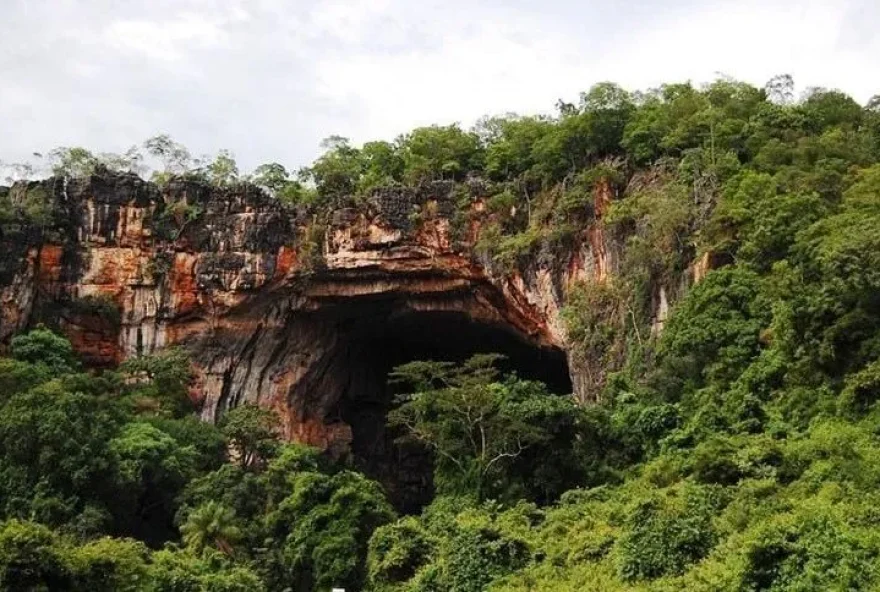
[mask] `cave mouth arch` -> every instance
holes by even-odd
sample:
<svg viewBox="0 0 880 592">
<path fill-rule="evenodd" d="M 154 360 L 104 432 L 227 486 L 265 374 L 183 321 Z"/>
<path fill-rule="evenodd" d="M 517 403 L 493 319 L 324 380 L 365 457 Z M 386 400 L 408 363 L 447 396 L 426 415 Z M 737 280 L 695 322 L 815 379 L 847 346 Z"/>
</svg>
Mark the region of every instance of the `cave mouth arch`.
<svg viewBox="0 0 880 592">
<path fill-rule="evenodd" d="M 356 468 L 384 484 L 397 508 L 406 513 L 418 511 L 430 500 L 433 493 L 431 457 L 425 450 L 415 446 L 395 443 L 397 435 L 386 428 L 386 417 L 393 404 L 394 394 L 388 384 L 388 375 L 394 367 L 414 360 L 462 361 L 477 353 L 498 353 L 506 356 L 499 368 L 504 372 L 514 372 L 521 378 L 544 382 L 555 394 L 566 395 L 573 391 L 565 352 L 560 348 L 538 345 L 507 325 L 475 319 L 461 310 L 421 310 L 375 302 L 370 306 L 341 305 L 340 309 L 323 312 L 335 316 L 337 338 L 329 367 L 331 372 L 339 373 L 334 381 L 339 387 L 334 406 L 326 411 L 325 422 L 342 422 L 350 426 L 352 438 L 350 452 Z"/>
</svg>

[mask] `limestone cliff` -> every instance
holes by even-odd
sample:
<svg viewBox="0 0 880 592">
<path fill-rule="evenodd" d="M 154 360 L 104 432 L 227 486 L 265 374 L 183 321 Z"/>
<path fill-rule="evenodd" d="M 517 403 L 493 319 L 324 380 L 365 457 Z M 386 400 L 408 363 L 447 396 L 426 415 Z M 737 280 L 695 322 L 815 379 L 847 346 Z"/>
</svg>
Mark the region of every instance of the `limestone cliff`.
<svg viewBox="0 0 880 592">
<path fill-rule="evenodd" d="M 127 357 L 175 344 L 188 348 L 200 378 L 193 391 L 205 419 L 214 420 L 227 408 L 249 401 L 277 409 L 287 437 L 345 453 L 357 439 L 362 447 L 379 446 L 378 423 L 359 419 L 386 412 L 380 397 L 389 365 L 422 356 L 442 356 L 446 349 L 466 353 L 482 349 L 501 349 L 536 375 L 587 398 L 575 359 L 565 360 L 568 349 L 560 312 L 568 288 L 574 281 L 605 282 L 613 269 L 620 246 L 607 238 L 601 220 L 612 198 L 608 184 L 597 185 L 593 217 L 564 249 L 539 249 L 513 269 L 502 269 L 476 248 L 486 216 L 481 185 L 475 182 L 463 198 L 459 187 L 440 182 L 416 188 L 388 188 L 321 212 L 285 207 L 256 187 L 244 184 L 221 189 L 194 182 L 174 181 L 161 188 L 136 176 L 104 173 L 85 179 L 51 179 L 11 187 L 8 199 L 22 207 L 52 206 L 33 222 L 4 225 L 0 271 L 0 343 L 27 326 L 46 320 L 61 328 L 91 365 L 110 366 Z M 559 380 L 558 369 L 571 372 L 570 383 Z M 659 308 L 665 315 L 667 294 L 660 291 Z"/>
</svg>

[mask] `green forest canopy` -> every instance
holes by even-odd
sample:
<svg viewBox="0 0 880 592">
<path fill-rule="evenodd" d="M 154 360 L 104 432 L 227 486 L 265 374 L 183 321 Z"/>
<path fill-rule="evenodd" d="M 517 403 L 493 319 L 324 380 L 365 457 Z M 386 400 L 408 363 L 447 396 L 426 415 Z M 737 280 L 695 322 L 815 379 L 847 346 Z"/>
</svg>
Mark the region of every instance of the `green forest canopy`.
<svg viewBox="0 0 880 592">
<path fill-rule="evenodd" d="M 410 386 L 389 420 L 403 436 L 435 450 L 436 497 L 418 516 L 398 517 L 378 484 L 303 447 L 278 442 L 270 415 L 248 406 L 230 412 L 217 428 L 197 422 L 187 406 L 188 363 L 181 353 L 171 349 L 100 374 L 84 372 L 67 342 L 42 327 L 15 338 L 0 365 L 0 584 L 6 589 L 147 590 L 327 590 L 332 586 L 379 591 L 674 590 L 880 590 L 880 407 L 880 100 L 861 106 L 840 91 L 816 89 L 794 102 L 790 78 L 780 77 L 763 89 L 724 79 L 701 88 L 675 83 L 644 93 L 629 93 L 612 84 L 596 85 L 575 104 L 560 104 L 556 117 L 507 117 L 484 120 L 473 131 L 445 125 L 418 129 L 396 140 L 355 147 L 340 137 L 329 140 L 325 154 L 297 177 L 277 164 L 257 168 L 252 179 L 284 199 L 317 207 L 382 185 L 482 178 L 490 189 L 496 261 L 514 261 L 540 242 L 562 240 L 593 220 L 591 186 L 602 177 L 616 187 L 615 202 L 603 220 L 626 244 L 618 275 L 607 285 L 581 286 L 570 294 L 564 317 L 579 354 L 608 372 L 596 406 L 581 407 L 547 393 L 542 385 L 498 374 L 486 358 L 457 369 L 430 363 L 406 365 L 395 376 Z M 661 335 L 648 332 L 650 288 L 678 278 L 703 253 L 717 266 L 677 302 Z M 220 185 L 241 179 L 231 157 L 194 168 L 181 147 L 161 136 L 146 148 L 166 159 L 157 176 L 199 174 Z M 59 173 L 86 174 L 109 159 L 59 152 Z M 487 445 L 460 445 L 476 429 L 492 435 Z M 462 410 L 479 409 L 480 422 L 461 421 Z M 7 202 L 3 216 L 27 216 Z"/>
</svg>

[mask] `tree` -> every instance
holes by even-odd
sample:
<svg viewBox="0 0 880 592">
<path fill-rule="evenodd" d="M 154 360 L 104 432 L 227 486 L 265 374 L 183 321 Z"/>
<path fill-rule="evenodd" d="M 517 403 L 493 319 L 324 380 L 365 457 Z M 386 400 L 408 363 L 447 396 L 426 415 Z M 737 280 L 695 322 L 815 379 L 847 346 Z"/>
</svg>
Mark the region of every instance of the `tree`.
<svg viewBox="0 0 880 592">
<path fill-rule="evenodd" d="M 138 174 L 142 174 L 147 170 L 143 163 L 143 156 L 138 146 L 132 146 L 124 154 L 102 153 L 97 157 L 100 165 L 112 171 L 121 172 L 132 172 Z"/>
<path fill-rule="evenodd" d="M 189 482 L 184 490 L 178 497 L 179 508 L 175 520 L 178 525 L 185 523 L 192 512 L 210 501 L 214 501 L 234 511 L 237 520 L 242 529 L 243 540 L 251 547 L 262 544 L 262 518 L 269 502 L 265 475 L 242 469 L 239 465 L 226 462 L 214 471 L 197 476 Z M 284 493 L 278 499 L 289 493 L 289 484 L 285 483 Z"/>
<path fill-rule="evenodd" d="M 234 511 L 214 501 L 209 501 L 192 512 L 185 523 L 180 527 L 184 543 L 190 548 L 200 553 L 207 547 L 215 547 L 228 556 L 232 556 L 234 552 L 234 545 L 241 537 L 241 532 L 236 523 L 236 517 Z"/>
<path fill-rule="evenodd" d="M 212 162 L 207 165 L 207 171 L 208 177 L 211 183 L 217 186 L 226 186 L 238 180 L 239 170 L 233 155 L 226 149 L 220 151 Z"/>
<path fill-rule="evenodd" d="M 494 130 L 487 140 L 485 167 L 490 177 L 494 179 L 514 179 L 522 175 L 534 176 L 533 169 L 540 163 L 535 151 L 536 144 L 549 134 L 553 133 L 554 124 L 546 118 L 509 116 L 511 117 L 495 118 L 485 121 L 483 126 Z"/>
<path fill-rule="evenodd" d="M 193 378 L 193 370 L 187 353 L 180 347 L 169 347 L 147 355 L 130 358 L 121 364 L 120 369 L 130 380 L 132 396 L 139 401 L 141 408 L 166 414 L 175 417 L 181 417 L 192 411 L 193 406 L 189 394 L 189 386 Z M 143 403 L 151 401 L 152 405 Z"/>
<path fill-rule="evenodd" d="M 366 142 L 360 151 L 364 162 L 364 174 L 360 180 L 358 189 L 362 193 L 376 187 L 392 185 L 401 181 L 403 176 L 405 164 L 398 147 L 388 142 L 380 141 Z"/>
<path fill-rule="evenodd" d="M 778 105 L 790 105 L 794 99 L 794 81 L 791 75 L 787 74 L 782 74 L 772 77 L 766 84 L 764 89 L 770 101 Z"/>
<path fill-rule="evenodd" d="M 220 423 L 221 429 L 233 452 L 234 459 L 245 469 L 252 470 L 260 466 L 273 455 L 279 445 L 279 423 L 277 415 L 271 410 L 252 404 L 244 404 L 227 412 L 223 417 Z"/>
<path fill-rule="evenodd" d="M 4 403 L 13 396 L 31 389 L 50 380 L 54 375 L 48 366 L 38 365 L 6 358 L 0 358 L 0 404 Z"/>
<path fill-rule="evenodd" d="M 163 170 L 153 172 L 153 179 L 158 182 L 165 182 L 172 176 L 186 173 L 193 165 L 193 159 L 188 149 L 183 145 L 176 142 L 167 134 L 161 134 L 146 140 L 143 145 L 148 154 L 162 162 Z"/>
<path fill-rule="evenodd" d="M 333 585 L 355 590 L 362 590 L 366 577 L 366 559 L 368 542 L 375 529 L 392 521 L 395 515 L 379 484 L 351 471 L 341 471 L 331 475 L 310 471 L 302 471 L 290 476 L 290 494 L 279 503 L 265 518 L 275 551 L 268 556 L 270 564 L 264 567 L 273 574 L 270 588 L 281 589 L 288 586 L 299 592 L 330 589 Z"/>
<path fill-rule="evenodd" d="M 595 85 L 587 92 L 580 95 L 580 109 L 582 113 L 587 114 L 590 140 L 595 147 L 596 152 L 601 156 L 618 153 L 625 128 L 635 108 L 630 93 L 613 83 L 603 82 Z"/>
<path fill-rule="evenodd" d="M 434 126 L 418 128 L 398 140 L 403 158 L 405 179 L 411 183 L 443 179 L 463 180 L 466 174 L 481 169 L 483 153 L 477 134 L 463 131 L 457 123 L 446 126 Z"/>
<path fill-rule="evenodd" d="M 80 392 L 69 392 L 61 380 L 53 380 L 22 394 L 15 395 L 0 410 L 0 499 L 4 503 L 0 509 L 8 516 L 25 516 L 48 524 L 59 525 L 72 521 L 90 505 L 105 509 L 115 495 L 113 480 L 115 458 L 108 448 L 108 442 L 118 431 L 120 419 L 116 409 L 105 400 Z"/>
<path fill-rule="evenodd" d="M 11 342 L 11 352 L 14 359 L 34 364 L 41 364 L 47 366 L 51 372 L 58 374 L 72 372 L 79 368 L 79 364 L 71 344 L 68 340 L 54 333 L 42 325 L 26 334 L 15 336 Z"/>
<path fill-rule="evenodd" d="M 428 562 L 434 550 L 434 545 L 416 517 L 408 516 L 396 522 L 378 527 L 370 538 L 367 561 L 369 581 L 380 590 L 383 585 L 396 584 L 410 579 L 422 566 Z"/>
<path fill-rule="evenodd" d="M 303 185 L 303 181 L 311 175 L 311 170 L 300 170 L 294 179 L 284 166 L 278 163 L 269 163 L 258 166 L 250 177 L 250 181 L 266 189 L 281 201 L 288 204 L 293 204 L 312 201 L 315 192 L 314 188 L 308 188 Z"/>
<path fill-rule="evenodd" d="M 838 126 L 856 130 L 863 119 L 863 109 L 858 103 L 846 94 L 840 91 L 821 88 L 809 88 L 806 94 L 806 98 L 800 107 L 805 113 L 810 126 L 815 132 L 821 132 L 828 128 Z"/>
<path fill-rule="evenodd" d="M 668 386 L 670 397 L 678 398 L 703 386 L 706 380 L 725 387 L 741 374 L 746 367 L 760 352 L 761 344 L 759 337 L 761 330 L 769 324 L 769 308 L 761 296 L 760 276 L 746 269 L 737 267 L 714 270 L 696 287 L 671 317 L 662 335 L 658 348 L 659 358 L 674 386 Z"/>
<path fill-rule="evenodd" d="M 834 214 L 817 221 L 798 235 L 789 264 L 796 265 L 785 287 L 784 315 L 777 312 L 773 331 L 786 337 L 777 341 L 778 345 L 813 371 L 821 370 L 831 377 L 840 377 L 856 371 L 877 358 L 880 351 L 880 321 L 877 298 L 880 288 L 880 211 L 877 205 L 877 197 L 880 186 L 880 164 L 862 171 L 854 185 L 844 193 L 842 207 Z"/>
<path fill-rule="evenodd" d="M 503 476 L 529 448 L 549 439 L 553 431 L 552 424 L 567 415 L 571 417 L 576 411 L 571 400 L 551 396 L 541 384 L 518 380 L 512 376 L 502 382 L 495 367 L 501 356 L 479 353 L 460 365 L 448 362 L 414 362 L 397 367 L 391 374 L 392 381 L 414 387 L 414 392 L 398 397 L 399 406 L 389 413 L 388 419 L 390 427 L 404 431 L 402 438 L 420 442 L 435 452 L 435 482 L 441 490 L 461 494 L 474 494 L 479 498 L 491 492 L 503 494 L 506 483 Z"/>
<path fill-rule="evenodd" d="M 260 165 L 254 169 L 250 180 L 255 184 L 267 189 L 276 195 L 282 191 L 290 181 L 290 176 L 286 168 L 278 163 L 274 162 Z"/>
<path fill-rule="evenodd" d="M 59 544 L 58 536 L 46 527 L 28 522 L 13 520 L 0 524 L 0 588 L 7 590 L 59 590 L 70 589 L 72 582 L 71 566 Z"/>
<path fill-rule="evenodd" d="M 533 169 L 540 174 L 545 183 L 559 182 L 569 178 L 579 170 L 591 166 L 598 159 L 623 152 L 621 145 L 627 125 L 636 110 L 630 94 L 617 85 L 608 82 L 595 85 L 589 91 L 581 93 L 579 106 L 564 104 L 557 121 L 534 140 L 532 149 Z"/>
<path fill-rule="evenodd" d="M 119 435 L 109 442 L 108 447 L 117 460 L 115 480 L 120 494 L 114 508 L 125 523 L 125 530 L 146 541 L 154 543 L 172 538 L 176 498 L 187 482 L 195 476 L 196 452 L 191 446 L 183 446 L 171 436 L 153 425 L 143 422 L 131 422 L 124 426 Z"/>
<path fill-rule="evenodd" d="M 11 185 L 17 181 L 33 179 L 36 169 L 35 165 L 30 162 L 23 162 L 13 163 L 0 161 L 0 170 L 4 170 L 7 174 L 3 179 L 7 184 Z M 33 154 L 40 159 L 42 156 L 38 153 Z"/>
<path fill-rule="evenodd" d="M 449 547 L 444 579 L 450 589 L 462 592 L 482 592 L 495 580 L 508 573 L 522 567 L 528 560 L 528 548 L 524 541 L 516 539 L 509 539 L 490 526 L 475 527 L 468 525 L 463 528 L 455 529 Z"/>
<path fill-rule="evenodd" d="M 814 193 L 779 194 L 776 180 L 770 175 L 748 171 L 730 179 L 708 226 L 707 238 L 714 241 L 713 247 L 718 251 L 725 251 L 758 268 L 769 269 L 773 263 L 785 257 L 799 232 L 827 213 L 828 206 L 820 196 Z"/>
<path fill-rule="evenodd" d="M 200 555 L 195 555 L 188 549 L 182 550 L 172 546 L 152 553 L 148 572 L 149 576 L 147 590 L 193 592 L 264 592 L 266 588 L 259 576 L 246 566 L 236 562 L 222 553 L 206 548 Z"/>
<path fill-rule="evenodd" d="M 75 566 L 75 590 L 102 592 L 139 592 L 149 585 L 147 563 L 149 555 L 147 548 L 143 543 L 129 539 L 120 539 L 103 537 L 72 549 L 69 553 Z"/>
<path fill-rule="evenodd" d="M 49 154 L 50 159 L 53 163 L 52 168 L 52 174 L 57 176 L 76 177 L 85 177 L 91 175 L 99 163 L 99 159 L 86 149 L 81 147 L 60 147 L 52 150 Z"/>
<path fill-rule="evenodd" d="M 340 136 L 331 136 L 322 141 L 321 146 L 325 151 L 307 171 L 316 184 L 318 193 L 321 197 L 337 197 L 349 195 L 353 195 L 364 170 L 364 161 L 360 150 L 351 146 L 348 139 Z"/>
<path fill-rule="evenodd" d="M 173 418 L 157 416 L 147 418 L 148 423 L 154 426 L 174 439 L 179 447 L 193 450 L 195 466 L 199 473 L 215 470 L 221 466 L 225 459 L 226 449 L 226 441 L 218 427 L 208 422 L 203 421 L 193 414 L 179 418 Z"/>
<path fill-rule="evenodd" d="M 274 504 L 289 495 L 297 475 L 303 472 L 328 472 L 329 468 L 327 460 L 319 449 L 309 447 L 301 444 L 288 443 L 281 446 L 277 455 L 268 464 L 265 471 L 261 475 L 260 483 L 266 494 L 270 505 Z"/>
<path fill-rule="evenodd" d="M 620 554 L 619 569 L 621 578 L 627 581 L 648 578 L 654 578 L 667 573 L 683 573 L 688 566 L 706 556 L 716 542 L 716 535 L 712 526 L 713 515 L 721 504 L 720 496 L 713 488 L 695 486 L 686 488 L 675 496 L 655 496 L 639 503 L 632 510 L 626 521 L 627 530 L 620 543 Z"/>
</svg>

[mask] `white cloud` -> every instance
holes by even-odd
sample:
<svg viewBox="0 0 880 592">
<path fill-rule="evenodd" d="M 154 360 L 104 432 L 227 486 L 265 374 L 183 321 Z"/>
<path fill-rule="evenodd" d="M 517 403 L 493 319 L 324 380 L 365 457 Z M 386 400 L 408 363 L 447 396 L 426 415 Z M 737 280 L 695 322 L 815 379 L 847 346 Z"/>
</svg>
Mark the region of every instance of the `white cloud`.
<svg viewBox="0 0 880 592">
<path fill-rule="evenodd" d="M 324 32 L 350 44 L 354 44 L 365 41 L 365 36 L 369 34 L 370 25 L 383 16 L 391 12 L 391 0 L 332 0 L 319 3 L 312 11 L 310 15 L 311 25 Z M 382 35 L 385 31 L 372 31 L 373 35 Z"/>
<path fill-rule="evenodd" d="M 515 31 L 506 31 L 504 27 L 478 25 L 471 32 L 454 31 L 444 37 L 440 48 L 387 55 L 336 56 L 319 62 L 318 90 L 326 99 L 346 102 L 365 116 L 355 124 L 360 139 L 404 130 L 415 125 L 459 121 L 468 124 L 486 113 L 512 110 L 527 112 L 552 108 L 560 85 L 568 85 L 574 70 L 560 59 L 571 49 L 563 40 L 518 40 Z"/>
<path fill-rule="evenodd" d="M 112 24 L 106 31 L 106 39 L 110 46 L 117 49 L 138 52 L 149 58 L 165 60 L 175 60 L 181 58 L 187 45 L 195 45 L 201 48 L 217 47 L 225 40 L 224 32 L 212 23 L 190 16 L 168 22 L 132 21 L 120 21 Z"/>
<path fill-rule="evenodd" d="M 150 59 L 173 61 L 183 58 L 187 52 L 195 49 L 206 50 L 218 48 L 227 44 L 229 35 L 223 27 L 232 23 L 247 20 L 248 16 L 240 7 L 234 7 L 230 15 L 207 15 L 190 12 L 179 13 L 175 18 L 154 21 L 139 19 L 115 21 L 108 26 L 104 33 L 105 42 L 111 47 L 119 50 L 139 53 Z"/>
<path fill-rule="evenodd" d="M 570 100 L 597 81 L 612 80 L 634 89 L 687 79 L 707 82 L 718 71 L 759 85 L 776 73 L 791 72 L 801 88 L 812 85 L 839 87 L 863 102 L 880 89 L 873 74 L 880 59 L 880 37 L 873 35 L 880 17 L 877 0 L 630 0 L 624 4 L 597 0 L 418 0 L 154 0 L 149 3 L 120 3 L 113 0 L 4 0 L 4 51 L 0 55 L 3 98 L 0 102 L 0 160 L 14 160 L 59 145 L 85 145 L 97 151 L 120 151 L 154 133 L 169 132 L 199 153 L 230 147 L 245 167 L 275 159 L 293 167 L 307 163 L 317 154 L 320 138 L 334 133 L 359 141 L 392 137 L 417 125 L 458 121 L 467 125 L 486 113 L 551 111 L 558 97 Z"/>
</svg>

